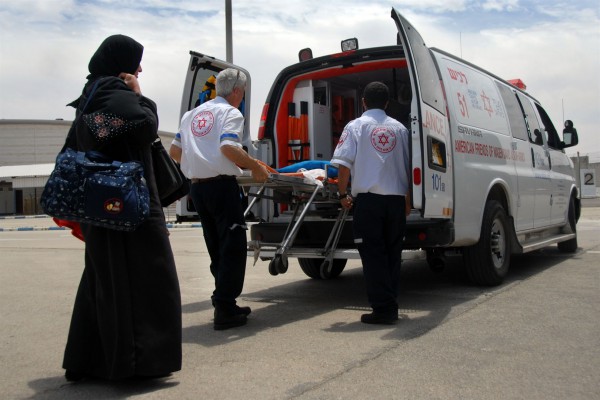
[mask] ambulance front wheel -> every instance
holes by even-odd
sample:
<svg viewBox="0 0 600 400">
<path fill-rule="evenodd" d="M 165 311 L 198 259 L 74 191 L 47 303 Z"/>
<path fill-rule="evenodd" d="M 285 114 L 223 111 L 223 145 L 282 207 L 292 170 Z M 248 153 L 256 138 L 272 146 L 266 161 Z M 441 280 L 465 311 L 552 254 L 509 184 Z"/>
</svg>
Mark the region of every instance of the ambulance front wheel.
<svg viewBox="0 0 600 400">
<path fill-rule="evenodd" d="M 478 244 L 464 248 L 463 253 L 463 257 L 467 274 L 470 280 L 477 285 L 492 286 L 498 285 L 502 283 L 509 269 L 511 254 L 508 218 L 506 212 L 502 206 L 498 201 L 492 200 L 486 204 L 483 217 L 480 238 Z"/>
<path fill-rule="evenodd" d="M 326 263 L 324 258 L 299 258 L 298 260 L 301 268 L 308 277 L 315 279 L 333 279 L 340 275 L 344 269 L 347 262 L 347 259 L 333 259 L 330 266 Z"/>
<path fill-rule="evenodd" d="M 576 214 L 575 198 L 572 196 L 570 200 L 568 212 L 568 221 L 571 232 L 576 235 L 577 213 Z M 566 253 L 575 253 L 578 247 L 577 236 L 574 237 L 574 238 L 557 244 L 559 251 Z"/>
</svg>

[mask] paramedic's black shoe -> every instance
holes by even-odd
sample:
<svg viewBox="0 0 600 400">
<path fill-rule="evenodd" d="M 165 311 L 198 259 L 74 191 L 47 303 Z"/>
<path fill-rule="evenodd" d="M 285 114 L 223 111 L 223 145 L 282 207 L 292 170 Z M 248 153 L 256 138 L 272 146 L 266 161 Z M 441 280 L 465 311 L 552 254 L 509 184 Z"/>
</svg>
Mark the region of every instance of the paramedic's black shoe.
<svg viewBox="0 0 600 400">
<path fill-rule="evenodd" d="M 251 315 L 251 308 L 247 306 L 242 306 L 242 307 L 235 305 L 236 309 L 235 313 L 238 314 L 242 314 L 246 316 L 248 316 L 250 313 Z"/>
<path fill-rule="evenodd" d="M 361 322 L 367 324 L 376 324 L 391 325 L 395 324 L 398 320 L 398 311 L 392 312 L 375 312 L 375 311 L 369 314 L 365 314 L 361 315 Z"/>
<path fill-rule="evenodd" d="M 214 330 L 224 330 L 236 327 L 245 325 L 247 322 L 247 317 L 244 313 L 227 312 L 219 309 L 215 309 L 214 316 Z"/>
</svg>

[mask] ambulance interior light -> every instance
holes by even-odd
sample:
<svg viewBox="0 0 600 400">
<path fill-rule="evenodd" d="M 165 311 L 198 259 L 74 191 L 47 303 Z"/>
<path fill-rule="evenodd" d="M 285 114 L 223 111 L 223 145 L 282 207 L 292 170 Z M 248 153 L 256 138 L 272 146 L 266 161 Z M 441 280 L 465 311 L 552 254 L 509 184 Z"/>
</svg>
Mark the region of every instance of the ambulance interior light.
<svg viewBox="0 0 600 400">
<path fill-rule="evenodd" d="M 341 49 L 343 52 L 357 50 L 358 48 L 358 42 L 357 38 L 352 38 L 341 41 Z"/>
</svg>

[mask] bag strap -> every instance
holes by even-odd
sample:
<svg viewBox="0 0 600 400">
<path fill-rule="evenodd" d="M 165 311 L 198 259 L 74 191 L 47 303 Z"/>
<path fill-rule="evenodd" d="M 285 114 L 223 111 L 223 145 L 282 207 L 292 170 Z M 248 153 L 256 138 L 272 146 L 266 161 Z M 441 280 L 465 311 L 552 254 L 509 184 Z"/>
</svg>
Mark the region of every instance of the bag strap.
<svg viewBox="0 0 600 400">
<path fill-rule="evenodd" d="M 83 107 L 78 115 L 77 115 L 70 128 L 60 153 L 64 152 L 65 148 L 69 147 L 68 145 L 71 140 L 74 136 L 75 127 L 79 121 L 80 117 L 83 115 L 95 93 L 101 81 L 105 79 L 101 78 L 95 81 Z M 78 106 L 76 110 L 80 110 Z"/>
</svg>

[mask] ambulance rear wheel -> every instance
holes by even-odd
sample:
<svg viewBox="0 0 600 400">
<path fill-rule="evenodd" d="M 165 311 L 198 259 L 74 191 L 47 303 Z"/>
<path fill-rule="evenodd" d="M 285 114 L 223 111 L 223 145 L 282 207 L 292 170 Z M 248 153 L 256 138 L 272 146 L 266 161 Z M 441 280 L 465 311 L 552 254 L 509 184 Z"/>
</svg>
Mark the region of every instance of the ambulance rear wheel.
<svg viewBox="0 0 600 400">
<path fill-rule="evenodd" d="M 474 284 L 488 286 L 494 286 L 502 283 L 509 269 L 511 254 L 509 229 L 510 229 L 506 212 L 502 206 L 498 201 L 492 200 L 486 204 L 483 217 L 480 238 L 478 243 L 464 249 L 463 256 L 467 274 L 469 278 Z"/>
<path fill-rule="evenodd" d="M 326 270 L 327 265 L 324 264 L 325 258 L 299 258 L 298 261 L 303 272 L 309 277 L 315 279 L 332 279 L 338 277 L 344 269 L 347 262 L 347 259 L 333 259 L 330 271 L 328 273 Z M 324 270 L 322 272 L 322 266 Z"/>
</svg>

